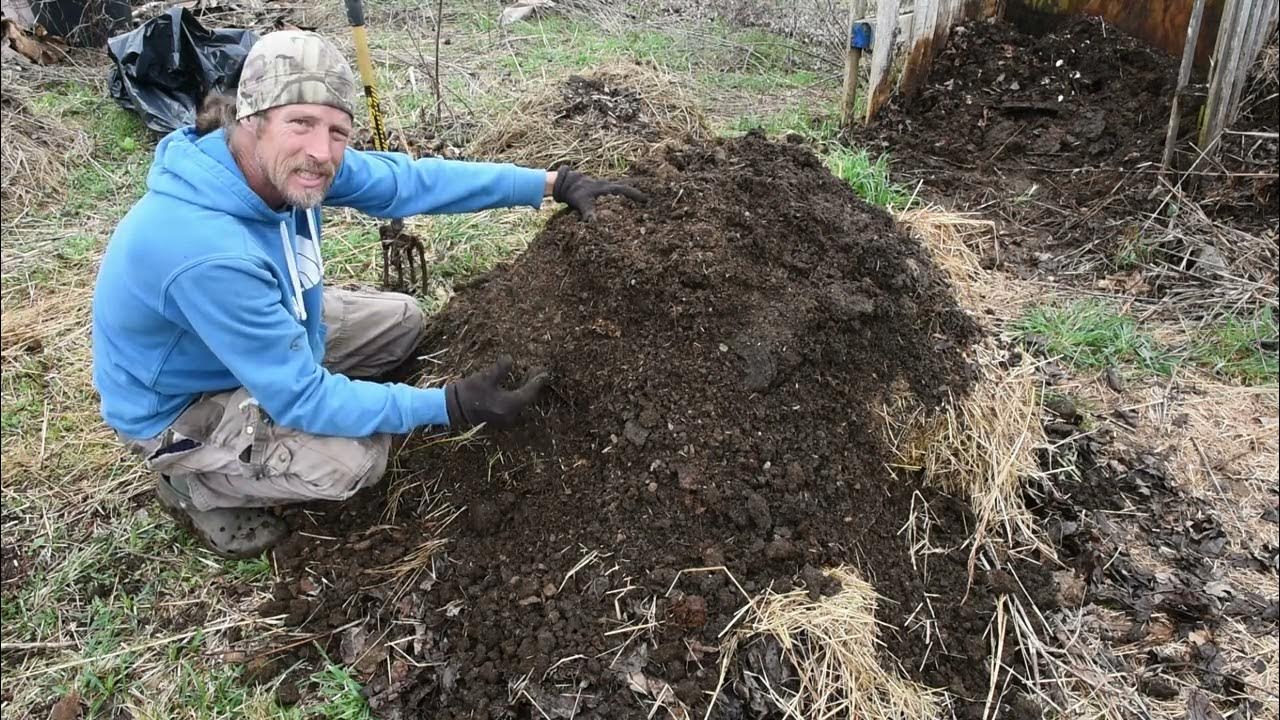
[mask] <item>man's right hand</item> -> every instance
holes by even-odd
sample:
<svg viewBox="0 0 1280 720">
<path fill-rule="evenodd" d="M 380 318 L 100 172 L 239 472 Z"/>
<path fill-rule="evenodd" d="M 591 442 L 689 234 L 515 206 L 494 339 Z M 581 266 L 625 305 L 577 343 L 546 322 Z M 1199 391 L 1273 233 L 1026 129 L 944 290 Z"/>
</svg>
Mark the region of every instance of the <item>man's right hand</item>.
<svg viewBox="0 0 1280 720">
<path fill-rule="evenodd" d="M 500 384 L 510 373 L 513 359 L 503 354 L 494 365 L 446 386 L 446 405 L 451 428 L 465 428 L 483 424 L 500 427 L 512 424 L 521 411 L 534 400 L 550 378 L 549 373 L 539 368 L 531 369 L 522 385 L 517 390 L 504 390 Z"/>
</svg>

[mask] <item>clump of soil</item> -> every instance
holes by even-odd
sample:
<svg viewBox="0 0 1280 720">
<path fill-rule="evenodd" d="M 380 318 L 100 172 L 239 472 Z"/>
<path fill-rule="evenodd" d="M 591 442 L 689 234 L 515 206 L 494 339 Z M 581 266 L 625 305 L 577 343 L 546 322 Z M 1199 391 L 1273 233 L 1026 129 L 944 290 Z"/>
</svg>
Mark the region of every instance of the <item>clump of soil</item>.
<svg viewBox="0 0 1280 720">
<path fill-rule="evenodd" d="M 1159 204 L 1163 196 L 1151 197 L 1160 163 L 1178 61 L 1093 18 L 1080 18 L 1040 37 L 1023 33 L 1006 23 L 978 22 L 955 28 L 948 45 L 936 58 L 926 85 L 914 99 L 895 99 L 870 127 L 854 131 L 852 142 L 891 153 L 895 174 L 925 181 L 925 190 L 961 207 L 980 208 L 1003 222 L 1000 250 L 988 261 L 1021 274 L 1058 270 L 1062 255 L 1086 248 L 1105 255 Z"/>
<path fill-rule="evenodd" d="M 964 549 L 913 557 L 903 528 L 925 499 L 938 519 L 929 540 L 940 549 L 962 545 L 971 519 L 962 505 L 888 469 L 895 459 L 883 436 L 883 402 L 905 392 L 927 406 L 964 393 L 973 380 L 964 353 L 979 333 L 920 244 L 897 228 L 887 214 L 860 201 L 806 149 L 749 137 L 677 149 L 637 169 L 629 181 L 651 196 L 647 206 L 605 199 L 591 225 L 566 212 L 552 219 L 522 257 L 463 288 L 435 320 L 424 349 L 453 373 L 474 370 L 501 353 L 553 370 L 556 380 L 520 427 L 460 443 L 415 436 L 400 452 L 394 489 L 290 516 L 299 531 L 275 555 L 286 581 L 265 611 L 325 635 L 329 654 L 354 666 L 376 711 L 386 718 L 523 717 L 640 718 L 653 702 L 635 687 L 669 687 L 699 718 L 718 682 L 721 635 L 751 593 L 805 587 L 815 598 L 834 590 L 817 569 L 849 563 L 884 596 L 877 618 L 884 624 L 885 663 L 955 695 L 961 715 L 981 716 L 988 684 L 985 637 L 994 601 L 986 577 L 969 586 Z M 762 717 L 767 704 L 731 683 L 714 717 Z M 429 559 L 407 568 L 410 559 L 438 536 L 447 542 Z"/>
</svg>

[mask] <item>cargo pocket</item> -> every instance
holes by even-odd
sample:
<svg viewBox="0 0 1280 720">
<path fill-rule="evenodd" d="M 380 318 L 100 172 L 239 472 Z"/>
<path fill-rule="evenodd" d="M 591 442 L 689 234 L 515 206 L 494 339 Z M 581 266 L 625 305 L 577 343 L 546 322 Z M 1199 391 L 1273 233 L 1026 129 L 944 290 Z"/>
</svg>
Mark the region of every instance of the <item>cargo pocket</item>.
<svg viewBox="0 0 1280 720">
<path fill-rule="evenodd" d="M 266 412 L 261 409 L 257 402 L 246 395 L 235 408 L 239 431 L 228 438 L 232 445 L 239 450 L 238 456 L 241 466 L 240 474 L 247 478 L 259 481 L 271 476 L 280 474 L 288 465 L 287 458 L 283 463 L 274 457 L 282 446 L 275 438 L 274 424 Z"/>
<path fill-rule="evenodd" d="M 370 438 L 359 439 L 321 436 L 285 431 L 277 434 L 263 458 L 265 467 L 270 474 L 267 480 L 281 494 L 301 500 L 345 500 L 370 481 L 372 473 L 380 476 L 385 469 L 387 453 L 379 439 Z"/>
<path fill-rule="evenodd" d="M 211 473 L 239 473 L 239 463 L 236 456 L 237 450 L 227 446 L 223 439 L 232 433 L 224 427 L 229 423 L 236 424 L 235 412 L 227 413 L 237 391 L 206 395 L 187 408 L 164 434 L 161 445 L 144 458 L 144 464 L 150 470 L 166 475 L 201 475 Z"/>
</svg>

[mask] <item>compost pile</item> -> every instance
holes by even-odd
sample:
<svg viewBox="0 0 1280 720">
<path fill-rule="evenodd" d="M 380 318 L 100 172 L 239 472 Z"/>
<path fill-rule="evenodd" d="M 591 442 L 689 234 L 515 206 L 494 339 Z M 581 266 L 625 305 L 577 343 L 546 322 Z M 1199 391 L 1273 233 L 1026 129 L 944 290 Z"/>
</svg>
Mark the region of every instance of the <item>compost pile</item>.
<svg viewBox="0 0 1280 720">
<path fill-rule="evenodd" d="M 964 353 L 979 333 L 920 244 L 830 174 L 809 150 L 752 136 L 671 150 L 636 170 L 629 181 L 651 195 L 647 205 L 605 199 L 592 225 L 567 212 L 553 218 L 521 257 L 465 286 L 438 316 L 423 350 L 451 373 L 471 372 L 506 351 L 522 365 L 552 368 L 555 381 L 519 427 L 464 441 L 414 437 L 398 454 L 393 480 L 340 506 L 316 506 L 289 516 L 297 532 L 275 555 L 285 580 L 261 611 L 323 635 L 329 656 L 354 666 L 378 716 L 402 718 L 646 718 L 663 686 L 700 718 L 718 681 L 720 636 L 751 593 L 803 587 L 816 599 L 835 590 L 819 569 L 848 563 L 884 596 L 876 617 L 885 623 L 883 663 L 957 695 L 961 716 L 980 716 L 986 692 L 991 589 L 981 572 L 970 588 L 964 549 L 913 558 L 903 527 L 927 499 L 937 520 L 930 541 L 939 548 L 960 546 L 970 530 L 962 503 L 927 490 L 909 475 L 889 472 L 895 457 L 884 439 L 883 402 L 906 394 L 927 406 L 964 393 L 973 379 Z M 717 702 L 715 717 L 759 717 L 767 702 L 746 683 L 729 682 Z M 680 571 L 717 566 L 729 571 Z"/>
<path fill-rule="evenodd" d="M 1055 271 L 1061 255 L 1087 248 L 1106 255 L 1115 240 L 1132 234 L 1147 213 L 1157 210 L 1163 195 L 1153 197 L 1178 62 L 1094 18 L 1080 18 L 1044 35 L 1028 35 L 1005 23 L 978 22 L 955 28 L 948 45 L 935 60 L 926 85 L 913 100 L 896 100 L 882 111 L 873 125 L 855 132 L 853 143 L 892 153 L 895 172 L 923 181 L 927 192 L 964 207 L 980 208 L 1004 221 L 999 254 L 988 259 L 1014 271 Z"/>
</svg>

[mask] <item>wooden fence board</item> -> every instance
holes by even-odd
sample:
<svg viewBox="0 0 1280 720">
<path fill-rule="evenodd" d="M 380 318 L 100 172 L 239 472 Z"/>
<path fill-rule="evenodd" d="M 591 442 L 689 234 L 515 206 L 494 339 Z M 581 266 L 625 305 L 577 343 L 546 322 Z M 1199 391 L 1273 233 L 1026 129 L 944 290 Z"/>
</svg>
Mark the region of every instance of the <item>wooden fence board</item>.
<svg viewBox="0 0 1280 720">
<path fill-rule="evenodd" d="M 895 45 L 895 39 L 899 18 L 900 0 L 879 0 L 873 39 L 872 59 L 868 84 L 866 112 L 866 121 L 870 121 L 876 112 L 887 101 L 892 85 L 888 82 Z"/>
<path fill-rule="evenodd" d="M 1196 0 L 1187 26 L 1187 39 L 1184 45 L 1180 69 L 1173 97 L 1162 162 L 1162 169 L 1169 170 L 1174 152 L 1179 127 L 1181 123 L 1181 99 L 1191 74 L 1194 63 L 1196 46 L 1195 41 L 1199 34 L 1205 6 L 1205 0 Z"/>
</svg>

